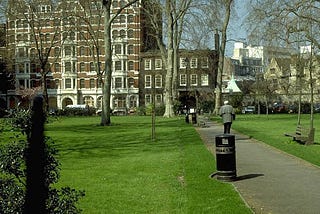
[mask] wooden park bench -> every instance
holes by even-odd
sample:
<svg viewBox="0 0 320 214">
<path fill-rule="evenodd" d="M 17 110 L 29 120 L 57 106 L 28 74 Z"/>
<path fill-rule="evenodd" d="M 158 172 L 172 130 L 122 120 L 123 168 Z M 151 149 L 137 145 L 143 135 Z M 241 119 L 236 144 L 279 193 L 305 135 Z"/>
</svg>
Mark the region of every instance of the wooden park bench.
<svg viewBox="0 0 320 214">
<path fill-rule="evenodd" d="M 293 140 L 306 145 L 309 145 L 314 143 L 314 135 L 315 129 L 309 129 L 304 127 L 300 125 L 297 125 L 295 132 L 296 133 L 285 133 L 285 136 L 288 136 L 293 138 Z"/>
</svg>

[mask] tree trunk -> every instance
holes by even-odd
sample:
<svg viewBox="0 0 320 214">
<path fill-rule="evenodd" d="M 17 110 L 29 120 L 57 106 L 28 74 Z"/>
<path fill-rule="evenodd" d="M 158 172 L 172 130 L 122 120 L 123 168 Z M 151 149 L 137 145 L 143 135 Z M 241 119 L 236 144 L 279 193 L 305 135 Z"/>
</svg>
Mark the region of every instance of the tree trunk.
<svg viewBox="0 0 320 214">
<path fill-rule="evenodd" d="M 112 68 L 112 58 L 111 37 L 111 30 L 110 17 L 110 13 L 111 1 L 102 1 L 104 2 L 105 12 L 104 28 L 105 50 L 105 72 L 104 74 L 105 80 L 102 91 L 103 91 L 102 108 L 101 117 L 101 121 L 100 125 L 104 126 L 112 124 L 111 123 L 111 105 L 110 107 L 111 99 L 111 90 Z"/>
<path fill-rule="evenodd" d="M 41 82 L 42 86 L 42 91 L 44 100 L 43 101 L 43 108 L 46 113 L 50 112 L 49 111 L 49 99 L 48 94 L 47 83 L 46 72 L 43 70 L 46 68 L 42 68 L 41 76 L 42 80 Z"/>
<path fill-rule="evenodd" d="M 166 12 L 168 19 L 167 37 L 168 41 L 167 52 L 167 69 L 165 85 L 165 110 L 164 117 L 170 118 L 169 117 L 174 117 L 173 104 L 172 90 L 173 82 L 173 60 L 174 55 L 173 44 L 173 30 L 174 32 L 173 26 L 174 26 L 172 13 L 171 12 L 172 8 L 171 7 L 171 0 L 166 0 Z"/>
<path fill-rule="evenodd" d="M 221 43 L 219 51 L 219 60 L 218 67 L 217 82 L 217 86 L 215 92 L 216 93 L 215 100 L 215 108 L 214 113 L 217 114 L 218 114 L 219 111 L 221 106 L 222 100 L 222 77 L 224 65 L 224 60 L 225 50 L 227 38 L 227 30 L 230 18 L 231 12 L 231 5 L 233 1 L 234 0 L 227 0 L 225 4 L 225 9 L 226 11 L 224 21 L 222 28 L 221 35 Z"/>
</svg>

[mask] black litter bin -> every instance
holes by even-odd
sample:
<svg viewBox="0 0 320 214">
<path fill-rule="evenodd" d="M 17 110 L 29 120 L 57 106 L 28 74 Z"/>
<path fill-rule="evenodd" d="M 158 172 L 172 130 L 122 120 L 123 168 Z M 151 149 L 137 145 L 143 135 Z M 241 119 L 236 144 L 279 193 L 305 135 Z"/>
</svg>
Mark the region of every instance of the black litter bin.
<svg viewBox="0 0 320 214">
<path fill-rule="evenodd" d="M 236 165 L 235 144 L 235 136 L 230 134 L 223 134 L 221 135 L 217 135 L 215 141 L 216 139 L 216 165 L 217 171 L 216 176 L 218 180 L 228 181 L 232 181 L 236 179 L 237 176 L 236 171 Z"/>
</svg>

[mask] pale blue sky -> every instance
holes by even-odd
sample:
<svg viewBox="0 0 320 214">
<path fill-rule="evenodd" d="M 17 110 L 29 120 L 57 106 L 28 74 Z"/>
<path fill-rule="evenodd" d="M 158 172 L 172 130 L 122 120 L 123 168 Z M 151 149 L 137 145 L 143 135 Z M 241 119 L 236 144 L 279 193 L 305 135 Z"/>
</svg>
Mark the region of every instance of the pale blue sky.
<svg viewBox="0 0 320 214">
<path fill-rule="evenodd" d="M 236 16 L 234 13 L 231 18 L 228 31 L 227 39 L 232 41 L 227 41 L 227 46 L 226 55 L 228 56 L 232 56 L 233 50 L 234 41 L 241 41 L 247 37 L 246 30 L 244 26 L 243 27 L 243 22 L 248 13 L 246 8 L 250 1 L 248 0 L 235 0 L 235 9 L 237 13 Z"/>
</svg>

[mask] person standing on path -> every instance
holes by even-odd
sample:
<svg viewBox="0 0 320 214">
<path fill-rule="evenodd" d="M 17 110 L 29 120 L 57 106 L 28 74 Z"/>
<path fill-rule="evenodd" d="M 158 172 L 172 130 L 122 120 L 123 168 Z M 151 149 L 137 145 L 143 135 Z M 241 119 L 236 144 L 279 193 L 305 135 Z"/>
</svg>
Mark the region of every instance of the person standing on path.
<svg viewBox="0 0 320 214">
<path fill-rule="evenodd" d="M 224 105 L 220 108 L 220 112 L 219 113 L 222 118 L 224 126 L 224 134 L 229 134 L 230 132 L 231 127 L 233 119 L 234 119 L 235 115 L 233 107 L 231 105 L 230 106 L 228 101 L 224 101 Z"/>
</svg>

